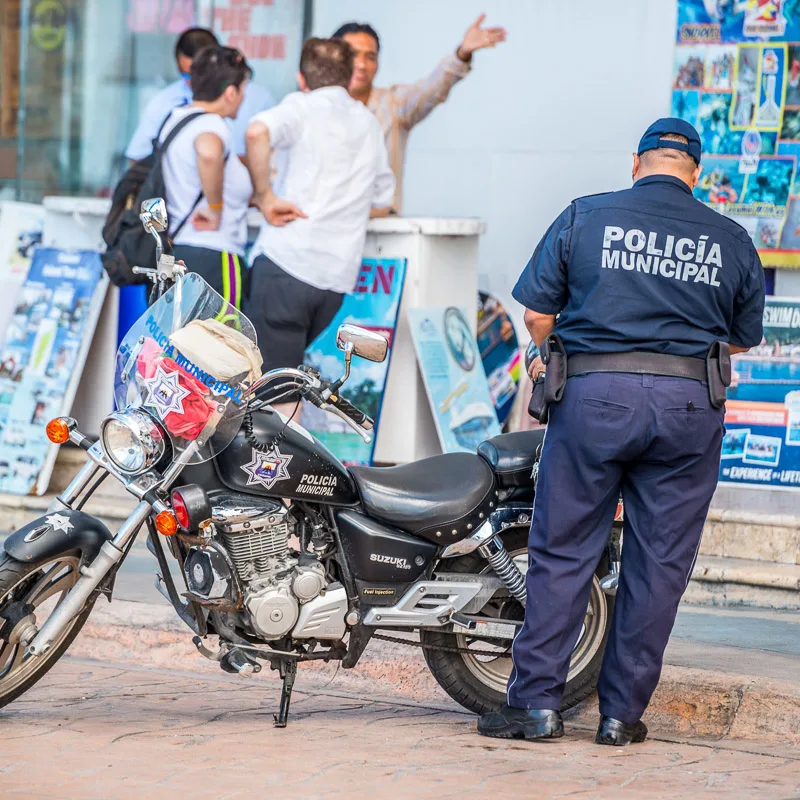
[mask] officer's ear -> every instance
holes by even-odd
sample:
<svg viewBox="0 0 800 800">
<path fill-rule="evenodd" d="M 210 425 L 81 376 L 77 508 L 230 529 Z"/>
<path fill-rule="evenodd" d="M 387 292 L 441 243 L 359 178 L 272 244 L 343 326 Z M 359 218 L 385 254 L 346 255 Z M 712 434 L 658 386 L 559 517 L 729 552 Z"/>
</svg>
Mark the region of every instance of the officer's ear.
<svg viewBox="0 0 800 800">
<path fill-rule="evenodd" d="M 641 159 L 637 153 L 633 153 L 633 158 L 632 179 L 635 183 L 636 178 L 641 166 Z"/>
<path fill-rule="evenodd" d="M 699 179 L 702 172 L 703 167 L 699 164 L 694 171 L 692 176 L 692 180 L 691 187 L 693 189 L 698 185 Z"/>
</svg>

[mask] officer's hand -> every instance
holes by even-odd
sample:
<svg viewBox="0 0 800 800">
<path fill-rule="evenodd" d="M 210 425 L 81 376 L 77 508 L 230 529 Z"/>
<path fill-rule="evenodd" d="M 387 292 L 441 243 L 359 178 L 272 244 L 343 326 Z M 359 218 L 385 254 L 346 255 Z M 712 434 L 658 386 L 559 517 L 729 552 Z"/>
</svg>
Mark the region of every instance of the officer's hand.
<svg viewBox="0 0 800 800">
<path fill-rule="evenodd" d="M 278 227 L 283 227 L 288 223 L 299 218 L 307 218 L 306 214 L 294 204 L 276 197 L 275 195 L 270 195 L 262 201 L 261 208 L 263 215 L 269 224 Z"/>
<path fill-rule="evenodd" d="M 541 356 L 537 356 L 531 363 L 528 372 L 530 379 L 535 382 L 537 378 L 545 373 L 546 368 L 542 360 Z"/>
</svg>

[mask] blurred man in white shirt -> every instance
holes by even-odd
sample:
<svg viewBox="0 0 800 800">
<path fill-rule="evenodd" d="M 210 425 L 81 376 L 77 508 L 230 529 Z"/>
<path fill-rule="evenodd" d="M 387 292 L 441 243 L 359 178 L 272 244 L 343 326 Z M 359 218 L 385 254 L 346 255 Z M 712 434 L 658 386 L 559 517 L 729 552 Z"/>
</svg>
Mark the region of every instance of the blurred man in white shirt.
<svg viewBox="0 0 800 800">
<path fill-rule="evenodd" d="M 353 289 L 359 271 L 369 217 L 386 215 L 393 201 L 395 184 L 379 122 L 363 104 L 351 98 L 347 91 L 353 71 L 354 51 L 342 40 L 311 39 L 303 46 L 298 81 L 301 91 L 287 96 L 278 106 L 254 116 L 247 130 L 247 162 L 253 182 L 256 200 L 266 220 L 254 247 L 250 297 L 244 309 L 255 327 L 266 370 L 302 364 L 306 348 L 333 320 L 345 295 Z M 287 151 L 288 158 L 282 199 L 276 196 L 270 184 L 270 148 Z M 294 400 L 277 407 L 289 415 L 296 409 Z"/>
</svg>

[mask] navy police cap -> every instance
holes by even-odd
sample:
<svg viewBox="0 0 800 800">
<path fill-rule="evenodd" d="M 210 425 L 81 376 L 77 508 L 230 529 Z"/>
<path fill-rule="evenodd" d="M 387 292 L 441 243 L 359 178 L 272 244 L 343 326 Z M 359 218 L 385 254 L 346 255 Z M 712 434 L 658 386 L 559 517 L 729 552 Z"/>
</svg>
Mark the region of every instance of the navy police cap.
<svg viewBox="0 0 800 800">
<path fill-rule="evenodd" d="M 637 153 L 639 155 L 650 150 L 662 148 L 673 148 L 688 153 L 699 166 L 701 158 L 701 141 L 698 133 L 694 126 L 684 120 L 677 118 L 661 118 L 652 124 L 646 131 L 640 141 Z M 688 144 L 663 138 L 666 134 L 675 134 L 680 135 L 688 139 Z"/>
</svg>

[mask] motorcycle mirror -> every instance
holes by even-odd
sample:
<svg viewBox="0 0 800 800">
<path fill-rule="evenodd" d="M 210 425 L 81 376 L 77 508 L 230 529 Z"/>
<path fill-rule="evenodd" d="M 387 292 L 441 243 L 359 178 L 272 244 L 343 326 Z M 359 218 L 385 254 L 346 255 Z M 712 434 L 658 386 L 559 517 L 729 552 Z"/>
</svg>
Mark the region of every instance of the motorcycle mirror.
<svg viewBox="0 0 800 800">
<path fill-rule="evenodd" d="M 539 349 L 532 339 L 526 349 L 524 360 L 526 372 L 529 372 L 532 363 L 540 354 Z"/>
<path fill-rule="evenodd" d="M 349 324 L 344 324 L 339 327 L 337 334 L 337 347 L 344 351 L 346 355 L 353 354 L 361 358 L 374 362 L 382 362 L 386 359 L 388 351 L 388 341 L 383 335 Z"/>
<path fill-rule="evenodd" d="M 155 231 L 160 232 L 166 231 L 168 226 L 168 217 L 166 203 L 163 198 L 151 198 L 142 202 L 139 216 L 145 228 L 152 227 Z"/>
</svg>

